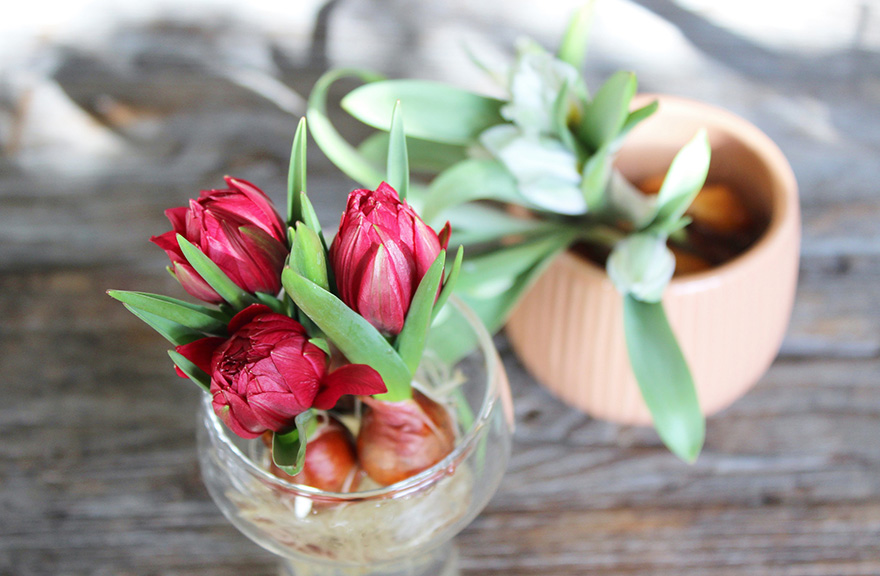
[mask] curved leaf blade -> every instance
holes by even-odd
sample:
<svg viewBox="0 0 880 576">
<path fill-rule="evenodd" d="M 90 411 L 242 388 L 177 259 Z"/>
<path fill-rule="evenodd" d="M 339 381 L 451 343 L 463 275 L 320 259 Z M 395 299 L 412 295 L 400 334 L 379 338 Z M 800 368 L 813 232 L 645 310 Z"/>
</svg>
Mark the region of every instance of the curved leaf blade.
<svg viewBox="0 0 880 576">
<path fill-rule="evenodd" d="M 236 308 L 241 309 L 254 302 L 253 298 L 232 281 L 208 256 L 178 233 L 177 238 L 178 244 L 184 256 L 197 273 L 227 302 Z"/>
<path fill-rule="evenodd" d="M 133 314 L 152 328 L 163 337 L 175 346 L 183 345 L 194 341 L 204 337 L 203 333 L 178 323 L 131 306 L 127 304 L 123 305 Z"/>
<path fill-rule="evenodd" d="M 580 137 L 592 150 L 597 150 L 604 145 L 612 142 L 623 128 L 629 115 L 629 106 L 637 88 L 636 76 L 632 72 L 620 71 L 613 75 L 599 88 L 590 104 L 585 107 L 584 113 L 577 130 Z"/>
<path fill-rule="evenodd" d="M 322 331 L 326 336 L 352 363 L 370 365 L 379 373 L 389 391 L 378 397 L 389 400 L 397 400 L 411 397 L 411 373 L 397 352 L 374 327 L 335 296 L 287 267 L 282 274 L 282 284 L 296 304 Z"/>
<path fill-rule="evenodd" d="M 586 56 L 590 30 L 593 19 L 595 0 L 590 0 L 573 14 L 557 53 L 559 59 L 579 69 L 583 66 Z"/>
<path fill-rule="evenodd" d="M 442 287 L 433 308 L 432 319 L 436 317 L 439 312 L 443 307 L 454 290 L 459 276 L 463 258 L 464 251 L 463 246 L 459 246 L 454 261 L 445 281 L 443 282 Z"/>
<path fill-rule="evenodd" d="M 408 193 L 410 176 L 409 171 L 409 164 L 406 139 L 401 104 L 399 100 L 394 105 L 389 133 L 389 144 L 386 167 L 386 182 L 397 191 L 401 200 L 405 201 Z"/>
<path fill-rule="evenodd" d="M 694 462 L 702 448 L 705 436 L 705 421 L 700 408 L 692 376 L 660 302 L 646 303 L 629 296 L 624 296 L 624 331 L 630 362 L 644 400 L 652 416 L 655 428 L 664 444 L 676 455 L 687 462 Z"/>
<path fill-rule="evenodd" d="M 325 290 L 329 290 L 329 283 L 327 265 L 323 243 L 317 233 L 309 226 L 299 221 L 296 228 L 291 251 L 289 266 L 298 274 L 316 284 Z"/>
<path fill-rule="evenodd" d="M 440 174 L 430 185 L 421 213 L 425 221 L 433 222 L 441 212 L 453 206 L 481 199 L 491 199 L 521 204 L 526 202 L 519 192 L 515 179 L 505 167 L 495 160 L 481 159 L 469 159 L 461 162 Z"/>
<path fill-rule="evenodd" d="M 162 295 L 132 291 L 108 290 L 108 295 L 125 304 L 130 309 L 134 308 L 165 319 L 196 331 L 207 334 L 225 335 L 229 317 L 218 310 L 199 305 L 193 304 Z"/>
<path fill-rule="evenodd" d="M 407 106 L 407 131 L 409 135 L 425 140 L 462 145 L 472 144 L 485 129 L 505 121 L 500 113 L 503 101 L 477 94 L 441 83 L 417 80 L 388 80 L 369 83 L 354 90 L 344 97 L 341 104 L 346 111 L 358 120 L 375 128 L 388 131 L 390 124 L 386 111 L 392 108 L 398 99 Z"/>
<path fill-rule="evenodd" d="M 396 347 L 401 358 L 411 373 L 415 374 L 421 360 L 425 344 L 426 336 L 430 326 L 437 294 L 440 287 L 446 256 L 446 251 L 442 249 L 430 267 L 421 280 L 414 295 L 402 329 L 396 340 Z"/>
<path fill-rule="evenodd" d="M 272 452 L 272 458 L 275 465 L 287 474 L 294 476 L 302 471 L 307 448 L 308 435 L 314 432 L 315 424 L 314 410 L 308 410 L 296 416 L 294 429 L 286 433 L 273 433 Z"/>
<path fill-rule="evenodd" d="M 673 230 L 705 183 L 708 173 L 711 157 L 711 147 L 706 130 L 702 128 L 675 156 L 665 177 L 657 198 L 658 212 L 650 228 L 662 233 L 668 233 Z"/>
<path fill-rule="evenodd" d="M 466 148 L 462 146 L 422 140 L 408 135 L 406 139 L 408 161 L 411 171 L 436 174 L 467 158 Z M 357 148 L 361 155 L 377 166 L 387 164 L 388 159 L 389 137 L 388 133 L 382 132 L 375 132 L 359 144 Z"/>
<path fill-rule="evenodd" d="M 329 71 L 320 77 L 309 96 L 307 118 L 309 130 L 316 143 L 330 161 L 349 177 L 367 187 L 374 188 L 384 179 L 384 175 L 380 169 L 359 153 L 357 149 L 344 139 L 329 119 L 327 109 L 327 104 L 330 87 L 337 81 L 346 77 L 354 77 L 366 82 L 375 82 L 382 79 L 382 76 L 368 71 L 352 69 L 339 69 Z M 392 109 L 393 102 L 384 110 Z"/>
</svg>

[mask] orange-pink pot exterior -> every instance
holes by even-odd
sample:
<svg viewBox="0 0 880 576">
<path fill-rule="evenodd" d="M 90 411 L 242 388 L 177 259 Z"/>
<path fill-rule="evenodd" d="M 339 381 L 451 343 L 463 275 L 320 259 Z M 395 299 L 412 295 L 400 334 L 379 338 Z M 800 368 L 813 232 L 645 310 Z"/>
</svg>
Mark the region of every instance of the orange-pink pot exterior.
<svg viewBox="0 0 880 576">
<path fill-rule="evenodd" d="M 709 179 L 727 182 L 742 193 L 750 208 L 765 219 L 767 229 L 749 250 L 725 264 L 706 271 L 673 279 L 666 291 L 662 302 L 693 374 L 701 407 L 708 416 L 733 403 L 761 378 L 777 354 L 790 318 L 797 280 L 800 236 L 800 217 L 796 182 L 790 166 L 777 146 L 755 126 L 728 112 L 702 103 L 666 96 L 641 95 L 637 104 L 642 105 L 655 98 L 660 101 L 659 111 L 632 131 L 619 155 L 617 165 L 633 182 L 666 170 L 676 151 L 702 127 L 707 128 L 713 152 Z M 623 333 L 622 300 L 603 269 L 568 251 L 555 260 L 521 301 L 507 324 L 507 335 L 528 371 L 557 397 L 595 417 L 624 424 L 649 424 L 651 420 L 630 367 Z"/>
</svg>

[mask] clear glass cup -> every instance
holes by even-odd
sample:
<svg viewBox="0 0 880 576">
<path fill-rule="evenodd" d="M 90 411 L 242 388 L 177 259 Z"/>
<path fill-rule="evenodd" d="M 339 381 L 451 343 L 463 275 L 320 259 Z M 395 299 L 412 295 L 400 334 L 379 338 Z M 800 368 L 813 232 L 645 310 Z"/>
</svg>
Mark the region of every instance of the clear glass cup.
<svg viewBox="0 0 880 576">
<path fill-rule="evenodd" d="M 460 302 L 452 298 L 438 318 L 439 327 L 432 332 L 414 383 L 430 395 L 448 402 L 459 423 L 458 440 L 453 451 L 436 465 L 408 479 L 386 487 L 351 493 L 332 493 L 282 480 L 267 471 L 268 455 L 262 440 L 244 440 L 231 433 L 214 414 L 208 394 L 201 404 L 198 449 L 204 484 L 224 515 L 251 540 L 282 558 L 282 573 L 292 576 L 451 576 L 457 573 L 457 553 L 452 539 L 480 513 L 498 487 L 509 459 L 513 424 L 513 416 L 507 379 L 491 338 L 475 315 Z"/>
</svg>

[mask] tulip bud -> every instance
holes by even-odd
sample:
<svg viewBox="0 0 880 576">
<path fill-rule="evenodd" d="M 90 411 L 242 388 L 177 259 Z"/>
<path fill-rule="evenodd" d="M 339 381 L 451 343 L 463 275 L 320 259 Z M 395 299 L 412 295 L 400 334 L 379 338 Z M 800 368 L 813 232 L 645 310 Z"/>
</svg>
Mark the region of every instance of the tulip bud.
<svg viewBox="0 0 880 576">
<path fill-rule="evenodd" d="M 323 419 L 307 441 L 305 458 L 301 472 L 293 476 L 287 474 L 272 463 L 271 472 L 276 476 L 294 483 L 306 485 L 325 491 L 334 492 L 347 492 L 355 489 L 358 472 L 357 461 L 354 439 L 346 427 L 336 419 L 328 415 L 318 416 Z M 271 446 L 271 440 L 266 444 Z"/>
<path fill-rule="evenodd" d="M 452 417 L 444 407 L 418 391 L 414 391 L 413 398 L 396 402 L 389 402 L 368 398 L 363 399 L 367 407 L 362 419 L 357 441 L 357 450 L 361 466 L 372 479 L 381 484 L 388 485 L 404 480 L 434 465 L 448 455 L 454 447 L 456 436 Z"/>
<path fill-rule="evenodd" d="M 349 196 L 346 210 L 341 219 L 339 230 L 329 250 L 329 259 L 335 276 L 340 297 L 345 303 L 386 335 L 396 335 L 401 331 L 413 297 L 420 281 L 443 248 L 447 246 L 449 230 L 448 223 L 440 235 L 424 223 L 407 203 L 400 200 L 396 190 L 383 182 L 376 191 L 355 190 Z"/>
<path fill-rule="evenodd" d="M 212 303 L 220 303 L 224 301 L 187 261 L 176 240 L 178 233 L 199 248 L 238 286 L 248 293 L 261 292 L 277 294 L 281 287 L 281 273 L 288 250 L 284 223 L 268 197 L 255 186 L 245 181 L 225 177 L 230 189 L 202 191 L 198 199 L 190 201 L 189 207 L 178 207 L 167 210 L 166 215 L 172 224 L 173 230 L 151 238 L 152 242 L 164 249 L 171 260 L 171 270 L 186 291 L 198 299 Z"/>
</svg>

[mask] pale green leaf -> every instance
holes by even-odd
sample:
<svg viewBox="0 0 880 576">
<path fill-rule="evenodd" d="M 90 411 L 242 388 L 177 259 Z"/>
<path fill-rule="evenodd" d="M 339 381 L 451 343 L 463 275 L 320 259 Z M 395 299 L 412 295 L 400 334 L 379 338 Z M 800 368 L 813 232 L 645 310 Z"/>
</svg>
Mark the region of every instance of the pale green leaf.
<svg viewBox="0 0 880 576">
<path fill-rule="evenodd" d="M 307 116 L 309 130 L 316 143 L 330 161 L 349 177 L 367 187 L 374 188 L 385 178 L 382 170 L 365 158 L 341 136 L 328 117 L 327 106 L 328 95 L 331 85 L 341 78 L 353 77 L 366 82 L 374 82 L 383 78 L 382 76 L 368 71 L 349 69 L 339 69 L 329 71 L 320 77 L 309 96 Z M 392 110 L 393 101 L 384 110 Z"/>
<path fill-rule="evenodd" d="M 607 145 L 603 145 L 588 159 L 583 169 L 581 188 L 587 207 L 587 212 L 597 212 L 603 209 L 607 203 L 606 190 L 611 173 L 612 159 Z"/>
<path fill-rule="evenodd" d="M 533 239 L 513 245 L 500 247 L 493 251 L 468 258 L 462 265 L 456 292 L 460 294 L 465 293 L 486 293 L 482 289 L 501 279 L 513 279 L 531 268 L 548 254 L 556 252 L 574 240 L 576 233 L 570 230 L 563 229 L 553 234 Z"/>
<path fill-rule="evenodd" d="M 452 230 L 451 242 L 467 246 L 476 244 L 496 242 L 503 238 L 513 236 L 528 237 L 556 232 L 563 225 L 558 222 L 543 219 L 518 217 L 503 209 L 493 206 L 474 203 L 456 206 L 444 211 L 431 222 L 439 226 L 441 222 L 449 220 Z"/>
<path fill-rule="evenodd" d="M 657 198 L 658 212 L 649 229 L 666 234 L 675 228 L 689 206 L 705 183 L 709 168 L 711 156 L 711 147 L 705 129 L 701 129 L 676 155 L 665 177 Z"/>
<path fill-rule="evenodd" d="M 391 80 L 369 83 L 354 90 L 343 98 L 341 106 L 358 120 L 376 128 L 387 131 L 390 127 L 390 118 L 387 111 L 392 109 L 396 101 L 400 101 L 407 107 L 407 134 L 421 139 L 452 144 L 467 145 L 475 142 L 480 133 L 491 126 L 505 122 L 499 113 L 504 102 L 441 83 L 417 80 Z"/>
<path fill-rule="evenodd" d="M 467 149 L 462 146 L 428 141 L 407 136 L 407 152 L 411 172 L 422 172 L 432 174 L 438 173 L 467 158 Z M 358 147 L 359 153 L 377 166 L 386 165 L 388 159 L 389 137 L 388 133 L 382 132 L 376 132 L 363 141 Z"/>
<path fill-rule="evenodd" d="M 645 303 L 627 295 L 624 299 L 624 330 L 630 362 L 644 400 L 651 414 L 655 428 L 665 445 L 675 454 L 687 462 L 695 461 L 703 445 L 705 434 L 705 421 L 700 408 L 693 380 L 685 359 L 669 324 L 661 303 Z"/>
<path fill-rule="evenodd" d="M 505 167 L 495 160 L 483 159 L 469 159 L 461 162 L 440 174 L 430 185 L 421 213 L 424 221 L 433 222 L 440 213 L 453 206 L 482 199 L 488 199 L 521 204 L 525 202 L 518 190 L 515 179 Z"/>
<path fill-rule="evenodd" d="M 557 54 L 559 59 L 570 64 L 578 70 L 582 67 L 586 57 L 591 25 L 593 19 L 595 0 L 589 0 L 586 4 L 577 10 L 570 20 Z"/>
<path fill-rule="evenodd" d="M 654 99 L 651 103 L 629 113 L 627 118 L 610 148 L 617 149 L 621 145 L 623 140 L 635 126 L 655 113 L 659 106 L 658 101 Z"/>
<path fill-rule="evenodd" d="M 607 260 L 606 267 L 609 277 L 616 288 L 622 295 L 630 295 L 641 301 L 648 302 L 656 302 L 661 300 L 664 291 L 672 277 L 675 267 L 675 258 L 667 246 L 665 236 L 645 233 L 636 233 L 615 244 L 611 253 Z"/>
<path fill-rule="evenodd" d="M 619 71 L 606 81 L 596 93 L 592 101 L 586 106 L 580 123 L 577 129 L 578 134 L 585 144 L 593 150 L 597 150 L 604 145 L 612 142 L 617 136 L 625 124 L 629 114 L 629 106 L 637 87 L 636 77 L 633 73 L 625 71 Z"/>
</svg>

